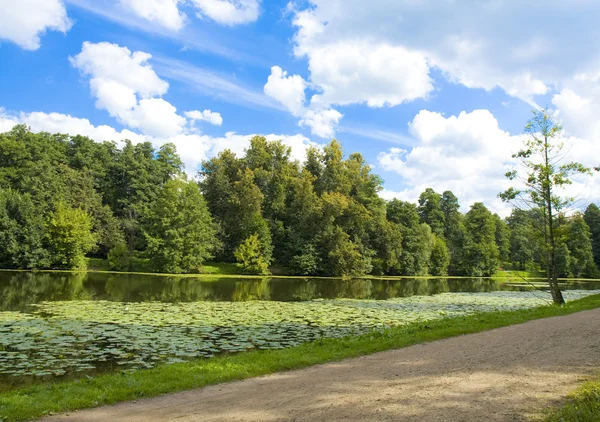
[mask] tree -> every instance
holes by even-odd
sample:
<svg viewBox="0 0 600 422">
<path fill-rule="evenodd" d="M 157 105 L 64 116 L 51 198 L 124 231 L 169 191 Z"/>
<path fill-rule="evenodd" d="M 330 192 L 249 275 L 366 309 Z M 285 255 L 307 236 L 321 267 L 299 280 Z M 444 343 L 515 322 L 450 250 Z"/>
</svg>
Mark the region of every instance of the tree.
<svg viewBox="0 0 600 422">
<path fill-rule="evenodd" d="M 0 268 L 32 269 L 47 268 L 50 264 L 49 256 L 45 242 L 46 232 L 44 217 L 37 210 L 29 194 L 22 195 L 12 190 L 0 189 Z"/>
<path fill-rule="evenodd" d="M 88 213 L 81 209 L 77 208 L 72 208 L 63 202 L 59 202 L 55 210 L 51 215 L 48 224 L 48 241 L 52 255 L 51 258 L 55 266 L 66 269 L 85 269 L 87 265 L 85 256 L 89 252 L 93 250 L 96 245 L 97 237 L 92 231 L 93 223 L 92 219 Z"/>
<path fill-rule="evenodd" d="M 252 234 L 240 244 L 234 253 L 236 260 L 245 273 L 264 275 L 269 274 L 268 265 L 269 267 L 269 262 L 265 260 L 260 240 L 257 234 Z"/>
<path fill-rule="evenodd" d="M 507 218 L 507 222 L 509 233 L 509 255 L 511 263 L 521 270 L 525 270 L 528 265 L 532 263 L 538 254 L 537 242 L 535 236 L 532 219 L 529 212 L 519 209 L 513 209 L 510 216 Z"/>
<path fill-rule="evenodd" d="M 445 214 L 441 206 L 442 202 L 442 195 L 438 194 L 432 188 L 428 188 L 419 196 L 419 204 L 418 211 L 421 221 L 428 224 L 431 228 L 433 233 L 443 238 L 445 230 Z M 451 213 L 450 209 L 446 210 Z"/>
<path fill-rule="evenodd" d="M 499 258 L 501 262 L 509 260 L 510 256 L 510 236 L 506 222 L 500 218 L 499 214 L 494 214 L 495 230 L 495 239 L 499 254 Z"/>
<path fill-rule="evenodd" d="M 461 265 L 462 253 L 466 236 L 466 231 L 464 225 L 464 217 L 460 212 L 460 207 L 458 199 L 451 191 L 444 191 L 442 197 L 440 207 L 444 215 L 444 236 L 450 257 L 450 261 L 448 271 L 451 275 L 459 274 L 459 269 Z"/>
<path fill-rule="evenodd" d="M 570 220 L 567 225 L 567 235 L 566 243 L 568 247 L 570 255 L 570 273 L 575 277 L 584 277 L 593 278 L 598 276 L 598 269 L 594 261 L 590 231 L 589 227 L 581 214 L 576 214 Z"/>
<path fill-rule="evenodd" d="M 152 206 L 145 221 L 144 230 L 148 247 L 146 252 L 155 266 L 159 271 L 171 273 L 194 272 L 199 271 L 204 261 L 210 258 L 216 242 L 216 230 L 206 204 L 198 186 L 195 182 L 175 179 L 165 183 Z"/>
<path fill-rule="evenodd" d="M 496 244 L 496 224 L 493 216 L 483 203 L 477 202 L 471 206 L 470 210 L 465 217 L 465 226 L 467 234 L 467 240 L 464 249 L 464 257 L 462 270 L 463 275 L 476 276 L 490 276 L 495 273 L 498 268 L 499 262 L 499 255 L 498 248 Z"/>
<path fill-rule="evenodd" d="M 564 144 L 562 138 L 562 126 L 557 123 L 549 109 L 534 111 L 532 119 L 526 124 L 525 131 L 529 136 L 523 148 L 512 156 L 516 159 L 521 166 L 506 173 L 507 179 L 518 182 L 518 187 L 511 187 L 499 195 L 504 201 L 509 201 L 519 207 L 540 209 L 543 226 L 544 242 L 543 247 L 546 260 L 546 276 L 554 302 L 561 305 L 565 303 L 562 293 L 558 284 L 557 261 L 557 216 L 564 207 L 572 203 L 573 199 L 559 196 L 557 192 L 561 187 L 571 184 L 571 176 L 579 174 L 591 174 L 590 170 L 579 163 L 575 162 L 562 163 L 561 159 L 564 154 Z"/>
<path fill-rule="evenodd" d="M 448 249 L 446 243 L 443 239 L 439 237 L 434 235 L 429 267 L 429 274 L 436 276 L 444 276 L 448 275 L 448 268 L 450 260 Z"/>
<path fill-rule="evenodd" d="M 427 275 L 433 246 L 431 228 L 425 223 L 420 223 L 417 208 L 414 204 L 394 199 L 387 204 L 387 216 L 388 220 L 399 226 L 402 242 L 401 255 L 399 259 L 399 274 L 407 276 L 423 275 Z"/>
<path fill-rule="evenodd" d="M 584 214 L 584 218 L 590 230 L 593 255 L 596 266 L 600 269 L 600 209 L 597 205 L 592 203 L 586 209 Z"/>
</svg>

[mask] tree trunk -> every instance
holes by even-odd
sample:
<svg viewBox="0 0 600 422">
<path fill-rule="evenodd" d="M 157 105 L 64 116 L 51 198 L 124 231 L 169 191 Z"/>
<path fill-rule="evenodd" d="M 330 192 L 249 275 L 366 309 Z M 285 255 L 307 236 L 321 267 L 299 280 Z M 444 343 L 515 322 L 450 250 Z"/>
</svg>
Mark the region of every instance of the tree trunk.
<svg viewBox="0 0 600 422">
<path fill-rule="evenodd" d="M 548 144 L 547 137 L 545 137 L 545 153 L 546 175 L 546 187 L 545 200 L 547 208 L 547 215 L 548 219 L 547 224 L 548 229 L 549 253 L 549 262 L 547 259 L 547 279 L 554 303 L 560 305 L 564 305 L 565 301 L 558 284 L 556 262 L 556 247 L 554 235 L 552 208 L 552 203 L 551 186 L 549 174 Z"/>
</svg>

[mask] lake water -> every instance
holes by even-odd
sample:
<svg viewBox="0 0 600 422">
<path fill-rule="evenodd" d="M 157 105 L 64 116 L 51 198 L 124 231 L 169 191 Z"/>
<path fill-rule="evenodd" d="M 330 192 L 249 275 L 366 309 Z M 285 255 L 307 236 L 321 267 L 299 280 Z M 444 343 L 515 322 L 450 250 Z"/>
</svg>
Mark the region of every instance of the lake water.
<svg viewBox="0 0 600 422">
<path fill-rule="evenodd" d="M 227 301 L 238 302 L 259 300 L 288 302 L 321 299 L 367 299 L 382 300 L 419 295 L 432 295 L 448 292 L 482 292 L 532 290 L 532 286 L 519 279 L 503 281 L 479 278 L 390 278 L 356 279 L 316 278 L 287 278 L 267 277 L 263 278 L 191 277 L 98 273 L 22 272 L 0 271 L 0 311 L 25 311 L 29 305 L 45 301 L 100 300 L 115 302 L 142 302 L 157 301 L 170 303 L 208 301 Z M 600 289 L 600 282 L 571 282 L 563 285 L 565 289 Z M 544 289 L 544 283 L 538 280 L 537 285 Z"/>
<path fill-rule="evenodd" d="M 550 303 L 550 295 L 530 285 L 486 279 L 418 279 L 414 278 L 394 279 L 238 278 L 181 277 L 96 273 L 18 272 L 0 271 L 0 391 L 33 382 L 56 378 L 62 379 L 113 371 L 133 371 L 176 362 L 256 349 L 280 349 L 323 338 L 337 338 L 391 327 L 483 312 L 526 309 Z M 600 294 L 600 282 L 564 284 L 566 300 L 574 300 L 592 294 Z"/>
</svg>

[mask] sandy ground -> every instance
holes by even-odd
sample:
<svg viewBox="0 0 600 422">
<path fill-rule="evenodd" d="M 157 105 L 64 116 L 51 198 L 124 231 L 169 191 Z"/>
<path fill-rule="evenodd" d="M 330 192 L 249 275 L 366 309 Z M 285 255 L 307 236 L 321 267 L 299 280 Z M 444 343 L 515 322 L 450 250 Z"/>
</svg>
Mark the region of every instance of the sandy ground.
<svg viewBox="0 0 600 422">
<path fill-rule="evenodd" d="M 235 382 L 118 405 L 77 412 L 45 419 L 49 421 L 150 421 L 340 421 L 523 421 L 560 400 L 580 383 L 600 370 L 600 309 L 562 317 L 550 318 L 476 334 L 468 335 L 289 372 Z"/>
</svg>

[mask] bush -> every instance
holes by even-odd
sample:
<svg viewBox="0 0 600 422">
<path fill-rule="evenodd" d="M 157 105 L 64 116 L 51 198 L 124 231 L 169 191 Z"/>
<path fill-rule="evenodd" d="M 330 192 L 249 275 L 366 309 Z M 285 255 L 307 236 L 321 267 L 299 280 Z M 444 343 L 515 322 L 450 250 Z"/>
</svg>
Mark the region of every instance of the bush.
<svg viewBox="0 0 600 422">
<path fill-rule="evenodd" d="M 131 253 L 125 243 L 119 243 L 108 251 L 108 258 L 109 266 L 111 270 L 120 271 L 131 271 L 133 262 L 133 258 Z"/>
<path fill-rule="evenodd" d="M 238 264 L 246 274 L 266 275 L 270 273 L 268 269 L 269 263 L 262 253 L 262 249 L 263 249 L 257 234 L 254 234 L 250 236 L 235 250 L 234 255 Z"/>
</svg>

